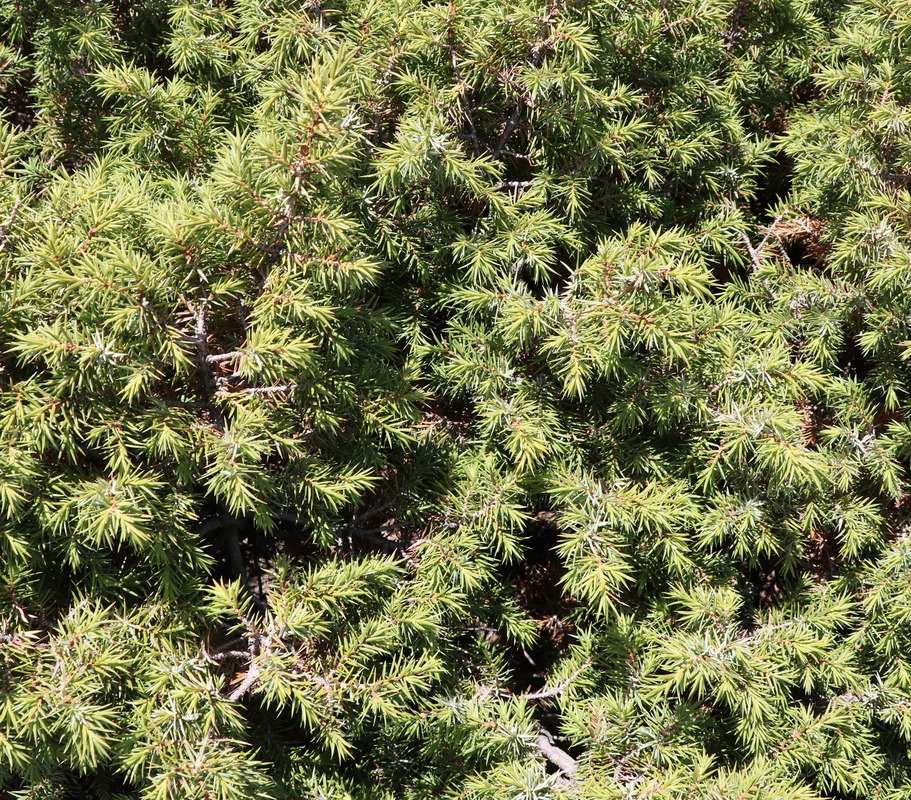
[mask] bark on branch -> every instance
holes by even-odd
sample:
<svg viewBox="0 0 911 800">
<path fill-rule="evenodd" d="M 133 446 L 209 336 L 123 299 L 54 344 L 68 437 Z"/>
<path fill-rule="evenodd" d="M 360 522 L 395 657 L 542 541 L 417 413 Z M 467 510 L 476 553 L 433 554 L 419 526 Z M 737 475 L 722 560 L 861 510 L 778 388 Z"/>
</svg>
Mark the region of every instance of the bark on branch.
<svg viewBox="0 0 911 800">
<path fill-rule="evenodd" d="M 545 757 L 551 763 L 567 778 L 574 778 L 578 770 L 578 765 L 574 758 L 562 749 L 553 744 L 553 738 L 551 734 L 542 728 L 541 731 L 535 742 L 535 746 L 539 753 Z"/>
</svg>

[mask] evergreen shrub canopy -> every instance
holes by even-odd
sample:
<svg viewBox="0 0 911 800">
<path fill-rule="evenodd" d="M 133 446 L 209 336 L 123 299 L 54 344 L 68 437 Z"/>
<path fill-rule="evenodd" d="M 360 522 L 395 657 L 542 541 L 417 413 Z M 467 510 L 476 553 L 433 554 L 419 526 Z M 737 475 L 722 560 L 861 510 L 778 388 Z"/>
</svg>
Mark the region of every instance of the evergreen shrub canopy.
<svg viewBox="0 0 911 800">
<path fill-rule="evenodd" d="M 14 799 L 313 800 L 612 800 L 910 800 L 911 771 L 911 5 L 878 0 L 0 0 L 0 589 L 0 797 Z"/>
</svg>

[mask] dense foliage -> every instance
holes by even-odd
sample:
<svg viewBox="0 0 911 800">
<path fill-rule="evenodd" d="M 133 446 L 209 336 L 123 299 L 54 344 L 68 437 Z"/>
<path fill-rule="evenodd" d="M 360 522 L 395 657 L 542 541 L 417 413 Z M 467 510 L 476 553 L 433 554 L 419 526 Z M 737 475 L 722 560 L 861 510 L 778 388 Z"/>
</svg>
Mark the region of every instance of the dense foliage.
<svg viewBox="0 0 911 800">
<path fill-rule="evenodd" d="M 177 800 L 439 798 L 481 799 L 909 800 L 911 777 L 911 5 L 876 0 L 0 0 L 0 496 L 0 797 Z"/>
</svg>

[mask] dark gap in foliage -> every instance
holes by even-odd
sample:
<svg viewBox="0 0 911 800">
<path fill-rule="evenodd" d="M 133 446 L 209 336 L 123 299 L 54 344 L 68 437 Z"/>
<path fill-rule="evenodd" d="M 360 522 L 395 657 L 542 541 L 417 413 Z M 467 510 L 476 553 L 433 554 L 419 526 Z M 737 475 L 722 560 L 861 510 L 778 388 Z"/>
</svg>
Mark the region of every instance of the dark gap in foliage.
<svg viewBox="0 0 911 800">
<path fill-rule="evenodd" d="M 509 660 L 514 685 L 517 691 L 537 691 L 543 686 L 548 670 L 572 641 L 575 627 L 571 619 L 576 603 L 565 595 L 561 587 L 561 581 L 565 574 L 565 568 L 555 551 L 559 533 L 555 514 L 545 509 L 536 513 L 523 532 L 525 558 L 521 562 L 505 565 L 500 569 L 504 581 L 512 585 L 513 595 L 517 602 L 536 623 L 539 633 L 534 644 L 527 648 L 512 646 L 509 650 Z"/>
</svg>

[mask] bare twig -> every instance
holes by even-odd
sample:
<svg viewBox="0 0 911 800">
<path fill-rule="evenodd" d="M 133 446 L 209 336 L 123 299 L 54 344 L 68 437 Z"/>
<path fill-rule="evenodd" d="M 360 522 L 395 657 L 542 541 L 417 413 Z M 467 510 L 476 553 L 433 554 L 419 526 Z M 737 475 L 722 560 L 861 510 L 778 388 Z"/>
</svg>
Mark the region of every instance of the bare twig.
<svg viewBox="0 0 911 800">
<path fill-rule="evenodd" d="M 758 252 L 753 246 L 749 238 L 746 233 L 742 233 L 742 238 L 755 269 L 758 271 L 761 270 L 761 263 Z"/>
<path fill-rule="evenodd" d="M 206 402 L 215 424 L 219 430 L 224 431 L 224 419 L 215 401 L 218 391 L 217 383 L 209 365 L 209 353 L 205 320 L 206 302 L 204 298 L 198 298 L 194 311 L 195 327 L 195 334 L 194 338 L 197 349 L 197 362 L 198 372 L 203 383 Z"/>
<path fill-rule="evenodd" d="M 243 680 L 233 692 L 227 697 L 230 701 L 235 702 L 239 701 L 253 686 L 257 680 L 259 675 L 259 670 L 256 664 L 252 664 L 248 670 Z"/>
<path fill-rule="evenodd" d="M 641 752 L 647 748 L 658 744 L 657 739 L 652 741 L 641 743 L 635 747 L 618 760 L 614 772 L 614 782 L 620 783 L 628 762 L 637 757 Z"/>
<path fill-rule="evenodd" d="M 234 650 L 228 650 L 222 652 L 211 654 L 206 654 L 207 659 L 213 663 L 219 664 L 225 661 L 234 660 L 240 660 L 248 658 L 250 654 L 246 651 Z"/>
<path fill-rule="evenodd" d="M 508 140 L 519 121 L 522 111 L 524 103 L 520 101 L 517 105 L 506 125 L 497 145 L 493 151 L 493 156 L 498 157 L 504 154 L 504 149 Z"/>
<path fill-rule="evenodd" d="M 232 351 L 227 353 L 208 355 L 206 358 L 207 363 L 219 363 L 234 359 L 242 358 L 245 354 L 240 351 Z"/>
<path fill-rule="evenodd" d="M 591 660 L 587 660 L 563 682 L 557 686 L 550 689 L 536 692 L 528 692 L 518 695 L 521 699 L 530 700 L 540 700 L 553 698 L 562 695 L 572 684 L 591 664 Z"/>
<path fill-rule="evenodd" d="M 780 213 L 771 224 L 767 228 L 764 236 L 757 249 L 757 251 L 761 253 L 764 249 L 770 237 L 775 234 L 775 230 L 784 215 Z"/>
<path fill-rule="evenodd" d="M 528 188 L 533 185 L 533 181 L 527 180 L 529 181 L 502 181 L 495 185 L 495 188 L 518 189 Z"/>
<path fill-rule="evenodd" d="M 549 760 L 566 778 L 574 778 L 578 770 L 578 765 L 574 758 L 560 748 L 553 744 L 553 737 L 549 732 L 542 728 L 539 735 L 535 741 L 535 746 L 539 753 Z"/>
<path fill-rule="evenodd" d="M 8 218 L 0 227 L 0 253 L 5 248 L 8 242 L 8 234 L 17 216 L 23 205 L 21 199 L 17 198 L 13 208 Z"/>
<path fill-rule="evenodd" d="M 284 385 L 263 387 L 250 387 L 239 390 L 238 392 L 253 395 L 264 395 L 284 393 L 289 393 L 295 391 L 299 385 L 296 384 L 288 384 Z M 225 389 L 219 389 L 217 395 L 222 396 L 233 393 Z"/>
<path fill-rule="evenodd" d="M 765 235 L 757 247 L 754 248 L 749 238 L 745 232 L 741 235 L 746 247 L 749 255 L 753 264 L 757 271 L 761 269 L 761 256 L 769 239 L 773 234 L 783 215 L 779 215 L 766 229 Z"/>
</svg>

